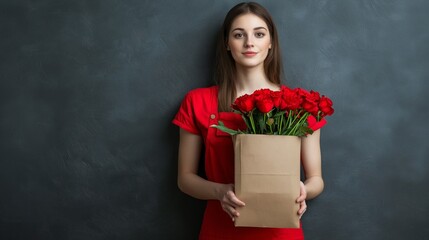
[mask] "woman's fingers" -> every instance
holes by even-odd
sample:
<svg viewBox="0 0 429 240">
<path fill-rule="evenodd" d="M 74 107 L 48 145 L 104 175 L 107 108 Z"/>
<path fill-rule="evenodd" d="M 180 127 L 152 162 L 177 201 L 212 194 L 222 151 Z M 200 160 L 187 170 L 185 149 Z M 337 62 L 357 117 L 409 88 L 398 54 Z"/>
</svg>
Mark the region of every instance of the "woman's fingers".
<svg viewBox="0 0 429 240">
<path fill-rule="evenodd" d="M 298 214 L 301 215 L 306 211 L 307 207 L 307 205 L 305 201 L 304 201 L 300 203 L 300 209 L 298 210 Z"/>
<path fill-rule="evenodd" d="M 232 205 L 236 207 L 241 207 L 245 206 L 245 203 L 238 199 L 233 191 L 228 191 L 226 194 L 228 200 L 231 204 Z"/>
<path fill-rule="evenodd" d="M 304 183 L 301 180 L 300 185 L 300 195 L 297 199 L 297 201 L 296 199 L 297 203 L 301 203 L 303 200 L 304 202 L 307 196 L 307 194 Z"/>
<path fill-rule="evenodd" d="M 234 192 L 234 187 L 232 184 L 228 184 L 226 189 L 221 199 L 221 204 L 224 211 L 231 217 L 232 221 L 235 221 L 235 218 L 239 216 L 239 211 L 238 213 L 237 208 L 242 207 L 246 204 L 245 203 L 238 199 Z"/>
<path fill-rule="evenodd" d="M 304 214 L 307 209 L 307 205 L 305 200 L 307 196 L 307 194 L 304 183 L 301 180 L 300 185 L 300 195 L 297 199 L 296 202 L 300 204 L 300 207 L 297 214 L 299 215 L 299 218 L 301 218 L 303 214 Z"/>
<path fill-rule="evenodd" d="M 232 218 L 239 217 L 239 213 L 233 206 L 225 204 L 224 207 L 224 209 Z"/>
<path fill-rule="evenodd" d="M 297 214 L 299 215 L 299 219 L 301 219 L 302 215 L 306 212 L 307 208 L 307 205 L 305 200 L 301 202 L 300 203 L 300 209 L 299 209 Z"/>
<path fill-rule="evenodd" d="M 234 221 L 234 218 L 239 216 L 239 213 L 236 208 L 243 207 L 245 204 L 237 198 L 235 194 L 231 191 L 228 191 L 225 195 L 224 197 L 223 204 L 222 204 L 224 209 L 233 219 Z"/>
</svg>

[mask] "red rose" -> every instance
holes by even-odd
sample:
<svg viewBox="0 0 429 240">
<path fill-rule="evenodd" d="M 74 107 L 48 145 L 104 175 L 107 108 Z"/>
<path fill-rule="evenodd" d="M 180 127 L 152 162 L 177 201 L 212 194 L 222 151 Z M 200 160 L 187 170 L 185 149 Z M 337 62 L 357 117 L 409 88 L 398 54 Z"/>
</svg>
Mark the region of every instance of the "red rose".
<svg viewBox="0 0 429 240">
<path fill-rule="evenodd" d="M 283 88 L 282 91 L 282 98 L 280 104 L 280 109 L 283 110 L 295 110 L 299 108 L 302 102 L 302 98 L 301 97 L 298 93 L 298 91 L 289 89 L 290 88 Z"/>
<path fill-rule="evenodd" d="M 320 93 L 316 91 L 311 90 L 310 93 L 310 94 L 314 100 L 315 99 L 317 101 L 319 101 L 321 97 L 320 98 Z"/>
<path fill-rule="evenodd" d="M 267 96 L 270 96 L 272 91 L 273 90 L 267 89 L 260 89 L 255 91 L 251 94 L 255 97 L 255 99 L 261 98 L 262 97 L 263 98 Z"/>
<path fill-rule="evenodd" d="M 274 107 L 274 104 L 270 96 L 265 96 L 267 97 L 258 97 L 260 98 L 256 100 L 256 105 L 260 112 L 261 111 L 263 113 L 267 113 L 271 111 Z"/>
<path fill-rule="evenodd" d="M 320 110 L 322 113 L 322 117 L 325 116 L 329 116 L 333 114 L 334 113 L 334 109 L 332 107 L 333 103 L 332 102 L 328 97 L 324 96 L 322 96 L 319 102 L 319 106 Z"/>
<path fill-rule="evenodd" d="M 255 107 L 255 101 L 253 96 L 251 95 L 245 94 L 245 95 L 238 97 L 234 102 L 232 106 L 233 109 L 246 113 L 252 111 Z"/>
<path fill-rule="evenodd" d="M 309 93 L 301 90 L 301 92 L 303 95 L 303 101 L 302 106 L 304 110 L 305 110 L 314 116 L 317 116 L 318 114 L 319 108 L 318 103 L 319 105 L 320 95 L 319 93 L 312 90 Z"/>
<path fill-rule="evenodd" d="M 280 108 L 280 106 L 282 98 L 282 92 L 280 91 L 272 91 L 271 94 L 271 98 L 273 102 L 275 108 Z"/>
<path fill-rule="evenodd" d="M 304 98 L 306 96 L 310 94 L 307 90 L 301 88 L 297 88 L 292 91 L 294 91 L 299 95 Z"/>
</svg>

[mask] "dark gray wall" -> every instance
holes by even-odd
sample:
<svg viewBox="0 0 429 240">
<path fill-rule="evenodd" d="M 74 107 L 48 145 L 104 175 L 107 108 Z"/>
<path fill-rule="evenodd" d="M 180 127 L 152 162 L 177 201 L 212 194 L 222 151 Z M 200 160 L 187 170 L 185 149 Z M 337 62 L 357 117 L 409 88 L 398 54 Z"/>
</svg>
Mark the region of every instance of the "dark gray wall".
<svg viewBox="0 0 429 240">
<path fill-rule="evenodd" d="M 0 239 L 195 239 L 198 234 L 204 203 L 180 193 L 175 185 L 178 129 L 170 123 L 185 93 L 192 88 L 210 85 L 214 50 L 214 38 L 225 14 L 237 1 L 194 1 L 81 0 L 73 1 L 51 0 L 30 1 L 6 0 L 0 2 L 0 88 Z M 336 112 L 322 132 L 323 165 L 326 187 L 323 195 L 309 203 L 309 209 L 303 219 L 307 239 L 390 239 L 429 239 L 429 195 L 426 189 L 429 182 L 429 157 L 427 140 L 429 56 L 428 10 L 429 2 L 424 0 L 343 0 L 281 1 L 261 1 L 272 12 L 280 33 L 287 84 L 318 90 L 334 99 Z"/>
</svg>

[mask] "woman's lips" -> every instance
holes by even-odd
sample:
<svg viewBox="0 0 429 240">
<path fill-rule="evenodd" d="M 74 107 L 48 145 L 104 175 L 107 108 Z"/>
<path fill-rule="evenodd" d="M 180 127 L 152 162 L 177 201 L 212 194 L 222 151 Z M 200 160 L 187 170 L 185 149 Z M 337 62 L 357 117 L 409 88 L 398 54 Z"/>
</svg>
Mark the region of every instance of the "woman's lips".
<svg viewBox="0 0 429 240">
<path fill-rule="evenodd" d="M 247 57 L 252 57 L 256 55 L 257 53 L 258 52 L 247 51 L 242 54 L 245 55 Z"/>
</svg>

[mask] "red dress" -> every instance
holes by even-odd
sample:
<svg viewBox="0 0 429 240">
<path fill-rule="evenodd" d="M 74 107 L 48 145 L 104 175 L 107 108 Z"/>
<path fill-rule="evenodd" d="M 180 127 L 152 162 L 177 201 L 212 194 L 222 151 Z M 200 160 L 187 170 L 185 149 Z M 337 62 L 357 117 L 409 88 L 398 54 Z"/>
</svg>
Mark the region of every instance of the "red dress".
<svg viewBox="0 0 429 240">
<path fill-rule="evenodd" d="M 218 89 L 217 85 L 212 87 L 195 89 L 189 92 L 185 97 L 178 112 L 174 118 L 173 123 L 187 131 L 201 136 L 205 145 L 205 170 L 207 178 L 210 181 L 227 184 L 234 182 L 234 158 L 232 141 L 230 135 L 209 126 L 215 124 L 221 121 L 228 127 L 233 128 L 245 129 L 246 127 L 240 115 L 230 112 L 218 112 L 217 99 Z M 241 239 L 250 240 L 272 239 L 293 240 L 304 239 L 302 228 L 293 229 L 273 228 L 235 227 L 233 222 L 225 211 L 224 212 L 218 200 L 208 200 L 199 237 L 200 240 L 237 240 Z M 325 119 L 317 123 L 314 118 L 309 120 L 310 127 L 314 130 L 321 128 L 326 123 Z"/>
</svg>

